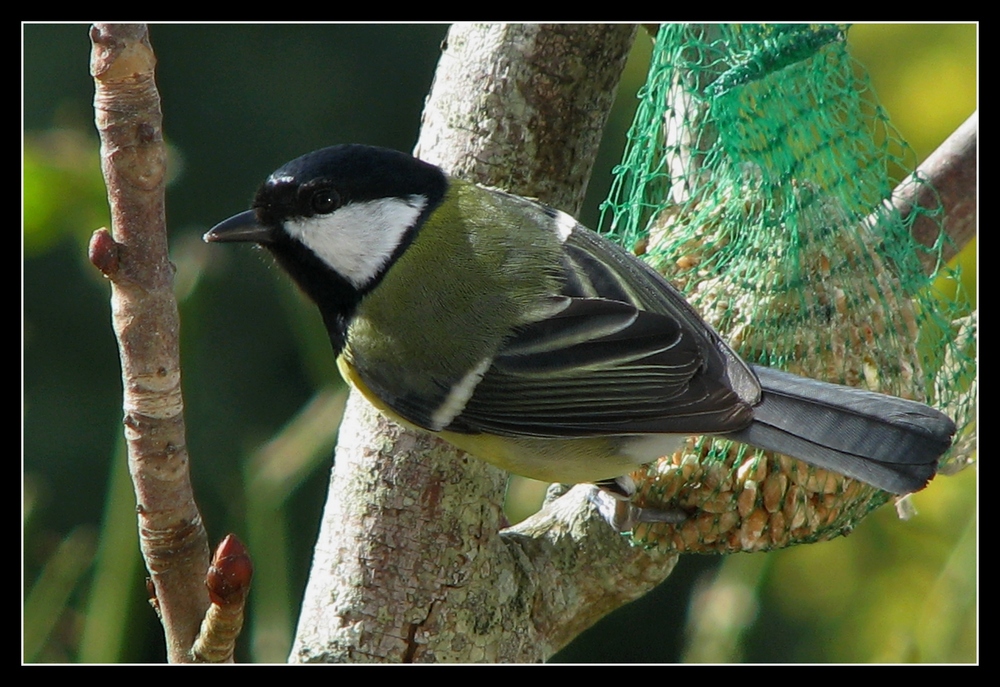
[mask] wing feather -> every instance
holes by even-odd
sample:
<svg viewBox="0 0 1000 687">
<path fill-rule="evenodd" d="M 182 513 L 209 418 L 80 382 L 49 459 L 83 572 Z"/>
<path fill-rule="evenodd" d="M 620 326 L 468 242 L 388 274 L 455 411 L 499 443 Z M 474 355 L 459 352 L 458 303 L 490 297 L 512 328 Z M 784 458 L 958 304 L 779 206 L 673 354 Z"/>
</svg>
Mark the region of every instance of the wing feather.
<svg viewBox="0 0 1000 687">
<path fill-rule="evenodd" d="M 488 432 L 512 436 L 579 437 L 618 434 L 663 433 L 695 434 L 724 432 L 745 427 L 752 420 L 752 402 L 760 393 L 755 378 L 660 275 L 598 236 L 580 227 L 569 233 L 564 246 L 565 275 L 563 293 L 555 299 L 549 316 L 518 329 L 507 339 L 462 410 L 446 429 L 462 432 Z M 734 388 L 731 376 L 740 382 Z"/>
</svg>

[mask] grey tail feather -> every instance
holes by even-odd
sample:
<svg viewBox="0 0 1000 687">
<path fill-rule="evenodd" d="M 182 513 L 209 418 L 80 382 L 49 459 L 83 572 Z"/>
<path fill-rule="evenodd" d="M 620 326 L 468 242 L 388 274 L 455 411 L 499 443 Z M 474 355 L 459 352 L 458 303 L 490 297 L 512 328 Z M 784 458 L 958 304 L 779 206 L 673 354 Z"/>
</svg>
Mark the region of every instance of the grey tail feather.
<svg viewBox="0 0 1000 687">
<path fill-rule="evenodd" d="M 737 432 L 727 433 L 726 437 L 764 449 L 778 452 L 856 479 L 890 492 L 904 494 L 922 489 L 936 472 L 939 458 L 950 448 L 956 427 L 948 416 L 924 404 L 878 393 L 813 380 L 765 367 L 751 366 L 761 382 L 762 390 L 761 402 L 754 408 L 754 420 L 750 426 Z"/>
</svg>

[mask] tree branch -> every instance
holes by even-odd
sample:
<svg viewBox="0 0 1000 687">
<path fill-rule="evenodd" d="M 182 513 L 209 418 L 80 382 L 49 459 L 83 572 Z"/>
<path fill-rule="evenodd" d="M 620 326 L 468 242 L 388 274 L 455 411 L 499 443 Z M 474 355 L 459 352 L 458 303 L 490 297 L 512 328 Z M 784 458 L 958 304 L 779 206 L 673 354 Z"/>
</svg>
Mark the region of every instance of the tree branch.
<svg viewBox="0 0 1000 687">
<path fill-rule="evenodd" d="M 939 225 L 937 214 L 922 213 L 915 220 L 911 230 L 917 241 L 929 248 L 935 244 L 942 229 L 950 241 L 944 245 L 941 257 L 945 261 L 951 260 L 975 235 L 977 224 L 977 158 L 978 112 L 974 112 L 966 121 L 919 166 L 917 170 L 897 186 L 893 193 L 892 202 L 905 218 L 916 206 L 931 211 L 939 210 L 943 225 Z M 920 253 L 926 272 L 933 273 L 937 256 L 933 253 Z"/>
<path fill-rule="evenodd" d="M 124 420 L 130 469 L 136 493 L 142 552 L 155 590 L 155 603 L 166 633 L 168 659 L 172 662 L 191 662 L 190 650 L 210 600 L 204 583 L 209 560 L 207 537 L 193 497 L 189 474 L 180 380 L 178 311 L 172 288 L 174 268 L 168 260 L 164 207 L 166 160 L 159 95 L 154 82 L 155 61 L 145 25 L 95 24 L 91 30 L 96 123 L 101 137 L 102 164 L 111 210 L 113 235 L 103 228 L 95 232 L 90 243 L 90 259 L 111 282 L 112 319 L 120 351 L 124 391 Z"/>
</svg>

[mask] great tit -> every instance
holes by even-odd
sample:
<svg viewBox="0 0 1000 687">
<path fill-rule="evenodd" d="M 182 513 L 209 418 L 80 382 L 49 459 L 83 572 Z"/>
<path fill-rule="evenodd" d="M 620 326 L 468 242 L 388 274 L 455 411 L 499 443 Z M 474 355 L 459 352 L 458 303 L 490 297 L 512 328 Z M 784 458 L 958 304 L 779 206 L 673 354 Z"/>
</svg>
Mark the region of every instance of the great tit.
<svg viewBox="0 0 1000 687">
<path fill-rule="evenodd" d="M 808 379 L 743 361 L 660 274 L 622 248 L 583 227 L 569 215 L 534 201 L 451 177 L 440 168 L 397 151 L 360 145 L 339 145 L 311 152 L 280 167 L 258 189 L 251 209 L 218 224 L 203 237 L 210 242 L 255 242 L 268 250 L 321 311 L 342 374 L 380 410 L 513 473 L 551 482 L 609 482 L 678 449 L 688 435 L 718 435 L 790 456 L 898 494 L 921 490 L 935 473 L 940 456 L 950 447 L 956 424 L 943 413 L 918 402 Z"/>
</svg>

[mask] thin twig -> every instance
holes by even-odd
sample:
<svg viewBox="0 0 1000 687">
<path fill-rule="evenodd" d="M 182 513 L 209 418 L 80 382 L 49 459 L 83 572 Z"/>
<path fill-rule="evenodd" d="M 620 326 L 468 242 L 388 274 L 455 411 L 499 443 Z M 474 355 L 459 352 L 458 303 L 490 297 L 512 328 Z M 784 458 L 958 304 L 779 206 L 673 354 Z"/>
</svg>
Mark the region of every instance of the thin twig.
<svg viewBox="0 0 1000 687">
<path fill-rule="evenodd" d="M 95 24 L 91 29 L 96 124 L 101 136 L 101 157 L 112 216 L 112 234 L 102 227 L 92 235 L 90 259 L 111 282 L 113 323 L 120 351 L 124 391 L 124 421 L 130 468 L 136 494 L 142 552 L 151 577 L 157 607 L 165 630 L 169 661 L 191 662 L 190 649 L 210 600 L 204 583 L 209 559 L 207 537 L 193 497 L 189 474 L 180 380 L 178 311 L 172 288 L 174 268 L 168 260 L 164 207 L 166 160 L 159 95 L 154 82 L 155 61 L 145 25 Z"/>
</svg>

